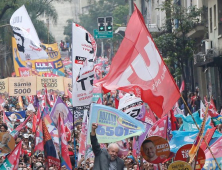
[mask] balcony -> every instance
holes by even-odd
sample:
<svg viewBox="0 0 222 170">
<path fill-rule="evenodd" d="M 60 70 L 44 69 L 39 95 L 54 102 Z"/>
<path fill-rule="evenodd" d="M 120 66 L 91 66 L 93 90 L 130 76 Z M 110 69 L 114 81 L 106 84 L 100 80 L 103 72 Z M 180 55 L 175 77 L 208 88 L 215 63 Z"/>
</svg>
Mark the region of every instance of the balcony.
<svg viewBox="0 0 222 170">
<path fill-rule="evenodd" d="M 191 38 L 195 38 L 193 39 L 203 37 L 205 32 L 205 26 L 201 24 L 199 24 L 195 26 L 194 29 L 192 29 L 189 33 L 188 32 L 186 36 Z"/>
</svg>

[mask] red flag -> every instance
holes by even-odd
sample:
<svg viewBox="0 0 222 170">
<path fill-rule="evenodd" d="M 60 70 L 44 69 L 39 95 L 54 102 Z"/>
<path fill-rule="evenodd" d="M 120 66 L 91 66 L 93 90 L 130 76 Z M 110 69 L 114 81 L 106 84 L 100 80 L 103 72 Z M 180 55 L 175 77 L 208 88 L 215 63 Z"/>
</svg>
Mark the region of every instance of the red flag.
<svg viewBox="0 0 222 170">
<path fill-rule="evenodd" d="M 180 88 L 180 94 L 183 90 L 184 92 L 185 86 L 185 84 L 183 80 Z"/>
<path fill-rule="evenodd" d="M 67 141 L 71 141 L 71 133 L 70 129 L 66 126 L 65 127 L 66 139 Z"/>
<path fill-rule="evenodd" d="M 41 118 L 41 115 L 40 106 L 37 111 L 36 118 L 36 125 L 38 126 L 39 123 Z"/>
<path fill-rule="evenodd" d="M 102 104 L 102 101 L 100 97 L 99 97 L 97 101 L 97 104 Z"/>
<path fill-rule="evenodd" d="M 65 165 L 68 170 L 71 170 L 72 168 L 71 162 L 69 157 L 68 146 L 66 138 L 65 126 L 64 125 L 63 120 L 59 114 L 58 129 L 58 131 L 61 143 L 61 166 Z"/>
<path fill-rule="evenodd" d="M 36 131 L 37 117 L 36 115 L 33 115 L 33 120 L 32 124 L 33 124 L 32 128 L 32 132 L 35 133 Z"/>
<path fill-rule="evenodd" d="M 202 141 L 202 143 L 200 147 L 203 149 L 204 152 L 206 150 L 207 146 L 205 142 L 206 141 L 208 145 L 210 141 L 211 140 L 214 133 L 216 129 L 216 127 L 213 128 L 210 129 L 209 128 L 204 136 L 205 141 Z"/>
<path fill-rule="evenodd" d="M 160 118 L 162 114 L 166 114 L 173 106 L 179 98 L 180 96 L 179 90 L 167 68 L 144 22 L 142 15 L 139 10 L 135 6 L 135 10 L 130 19 L 127 27 L 125 32 L 125 36 L 112 62 L 109 73 L 104 78 L 99 81 L 96 85 L 101 85 L 105 93 L 109 91 L 118 89 L 127 92 L 132 92 L 138 97 L 139 97 L 150 106 L 151 110 Z"/>
<path fill-rule="evenodd" d="M 116 97 L 115 99 L 115 108 L 118 109 L 119 105 L 119 101 Z"/>
<path fill-rule="evenodd" d="M 154 114 L 150 108 L 148 110 L 144 107 L 146 106 L 143 106 L 145 110 L 145 114 L 143 118 L 141 120 L 147 123 L 150 123 L 152 125 L 157 121 L 154 115 Z"/>
<path fill-rule="evenodd" d="M 162 118 L 157 121 L 150 129 L 148 133 L 148 136 L 159 136 L 165 138 L 167 137 L 166 131 L 167 132 L 166 128 L 168 128 L 168 124 L 167 126 L 168 123 L 167 118 L 168 120 L 168 116 L 166 116 Z"/>
<path fill-rule="evenodd" d="M 43 135 L 42 123 L 42 119 L 41 119 L 38 125 L 35 136 L 35 146 L 34 151 L 36 152 L 37 151 L 41 151 L 39 152 L 44 151 Z"/>
<path fill-rule="evenodd" d="M 179 127 L 176 119 L 174 115 L 174 111 L 172 110 L 170 110 L 170 113 L 171 117 L 170 115 L 171 123 L 171 129 L 172 131 L 180 129 L 179 128 Z"/>
</svg>

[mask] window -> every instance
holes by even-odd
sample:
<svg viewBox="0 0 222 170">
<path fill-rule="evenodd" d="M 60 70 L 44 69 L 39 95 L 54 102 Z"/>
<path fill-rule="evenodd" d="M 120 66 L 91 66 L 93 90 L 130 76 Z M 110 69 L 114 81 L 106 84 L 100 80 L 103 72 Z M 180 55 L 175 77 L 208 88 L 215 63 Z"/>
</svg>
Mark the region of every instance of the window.
<svg viewBox="0 0 222 170">
<path fill-rule="evenodd" d="M 214 5 L 214 28 L 217 26 L 216 21 L 216 5 Z"/>
<path fill-rule="evenodd" d="M 210 8 L 210 20 L 209 18 L 210 22 L 210 33 L 212 33 L 212 8 Z"/>
<path fill-rule="evenodd" d="M 218 34 L 221 35 L 222 35 L 222 1 L 220 0 L 216 1 L 218 2 Z"/>
</svg>

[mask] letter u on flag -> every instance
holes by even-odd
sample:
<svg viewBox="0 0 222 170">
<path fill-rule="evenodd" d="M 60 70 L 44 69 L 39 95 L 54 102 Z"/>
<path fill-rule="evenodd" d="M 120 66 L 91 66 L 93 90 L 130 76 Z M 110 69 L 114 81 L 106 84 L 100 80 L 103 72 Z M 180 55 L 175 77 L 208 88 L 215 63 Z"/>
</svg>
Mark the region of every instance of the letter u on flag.
<svg viewBox="0 0 222 170">
<path fill-rule="evenodd" d="M 90 112 L 89 123 L 88 127 L 92 128 L 91 127 L 93 122 L 98 124 L 96 131 L 98 142 L 101 143 L 109 143 L 118 141 L 134 136 L 139 136 L 146 131 L 144 126 L 143 123 L 135 119 L 123 112 L 114 108 L 106 106 L 93 103 L 92 102 Z M 87 132 L 87 143 L 90 144 L 90 140 L 89 136 L 90 136 L 91 129 Z"/>
<path fill-rule="evenodd" d="M 126 92 L 132 92 L 138 97 L 139 97 L 150 106 L 151 110 L 160 118 L 163 114 L 165 115 L 173 106 L 179 98 L 180 96 L 179 90 L 167 68 L 144 22 L 142 15 L 139 10 L 135 6 L 135 10 L 130 19 L 125 32 L 125 36 L 112 62 L 109 73 L 95 85 L 103 87 L 103 91 L 106 92 L 117 89 L 122 90 Z"/>
</svg>

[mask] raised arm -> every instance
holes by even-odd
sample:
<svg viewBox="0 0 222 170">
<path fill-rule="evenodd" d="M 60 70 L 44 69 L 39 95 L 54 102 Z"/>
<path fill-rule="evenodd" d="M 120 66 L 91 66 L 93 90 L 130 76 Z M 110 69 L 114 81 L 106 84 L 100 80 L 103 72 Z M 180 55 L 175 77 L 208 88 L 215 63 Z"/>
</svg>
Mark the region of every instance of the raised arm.
<svg viewBox="0 0 222 170">
<path fill-rule="evenodd" d="M 96 129 L 98 125 L 95 123 L 93 123 L 92 126 L 92 130 L 90 136 L 91 141 L 92 149 L 95 155 L 95 156 L 99 154 L 100 154 L 101 150 L 100 145 L 98 142 L 96 135 Z"/>
</svg>

